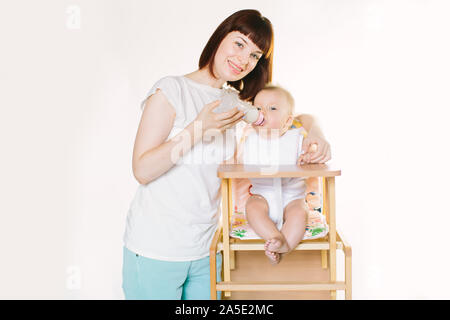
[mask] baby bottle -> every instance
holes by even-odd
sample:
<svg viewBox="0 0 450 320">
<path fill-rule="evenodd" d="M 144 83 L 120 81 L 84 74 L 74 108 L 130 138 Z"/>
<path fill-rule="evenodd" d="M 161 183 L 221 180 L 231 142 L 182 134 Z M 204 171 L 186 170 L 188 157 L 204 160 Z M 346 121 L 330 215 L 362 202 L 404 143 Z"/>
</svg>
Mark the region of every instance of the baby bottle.
<svg viewBox="0 0 450 320">
<path fill-rule="evenodd" d="M 237 106 L 239 110 L 243 111 L 244 115 L 243 120 L 249 124 L 260 125 L 263 123 L 264 119 L 263 113 L 258 110 L 254 106 L 247 102 L 240 100 L 237 93 L 231 89 L 224 89 L 221 98 L 221 103 L 214 111 L 218 113 L 225 112 Z"/>
</svg>

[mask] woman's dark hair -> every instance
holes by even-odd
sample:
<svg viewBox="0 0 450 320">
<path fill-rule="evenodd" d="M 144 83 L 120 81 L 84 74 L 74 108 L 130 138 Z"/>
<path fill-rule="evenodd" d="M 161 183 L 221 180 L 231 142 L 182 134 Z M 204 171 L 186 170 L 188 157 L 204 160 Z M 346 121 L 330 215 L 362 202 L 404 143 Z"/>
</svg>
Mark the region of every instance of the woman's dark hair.
<svg viewBox="0 0 450 320">
<path fill-rule="evenodd" d="M 241 10 L 233 14 L 224 20 L 217 28 L 212 35 L 204 48 L 199 60 L 199 68 L 209 67 L 210 74 L 215 77 L 213 70 L 213 62 L 217 51 L 222 41 L 229 32 L 238 31 L 247 36 L 257 47 L 263 51 L 263 54 L 252 71 L 241 80 L 226 82 L 231 86 L 240 91 L 239 97 L 243 100 L 253 100 L 256 94 L 268 83 L 272 81 L 273 44 L 274 40 L 272 25 L 268 19 L 262 16 L 260 12 L 256 10 Z"/>
</svg>

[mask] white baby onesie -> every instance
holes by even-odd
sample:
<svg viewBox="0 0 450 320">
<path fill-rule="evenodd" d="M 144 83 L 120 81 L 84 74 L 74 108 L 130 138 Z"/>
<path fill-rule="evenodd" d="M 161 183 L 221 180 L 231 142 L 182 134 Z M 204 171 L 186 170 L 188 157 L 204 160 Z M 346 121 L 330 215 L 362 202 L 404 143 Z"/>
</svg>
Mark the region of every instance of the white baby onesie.
<svg viewBox="0 0 450 320">
<path fill-rule="evenodd" d="M 289 130 L 279 138 L 271 139 L 265 139 L 260 137 L 254 130 L 246 137 L 242 151 L 244 165 L 255 165 L 266 166 L 289 165 L 296 164 L 301 152 L 303 137 L 299 128 Z M 252 194 L 258 194 L 264 197 L 268 203 L 269 207 L 269 215 L 272 221 L 276 224 L 278 229 L 281 229 L 283 222 L 283 216 L 284 208 L 293 200 L 305 198 L 306 185 L 303 178 L 250 178 L 252 186 L 250 190 Z"/>
</svg>

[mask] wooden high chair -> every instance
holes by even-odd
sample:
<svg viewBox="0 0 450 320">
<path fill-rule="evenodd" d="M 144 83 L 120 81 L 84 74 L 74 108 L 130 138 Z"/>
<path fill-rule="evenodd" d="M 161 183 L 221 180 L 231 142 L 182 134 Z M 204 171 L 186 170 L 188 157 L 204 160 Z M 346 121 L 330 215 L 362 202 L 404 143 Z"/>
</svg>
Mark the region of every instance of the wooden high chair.
<svg viewBox="0 0 450 320">
<path fill-rule="evenodd" d="M 335 169 L 325 164 L 312 164 L 300 166 L 290 165 L 279 166 L 277 171 L 269 174 L 266 169 L 262 177 L 261 172 L 262 167 L 238 164 L 221 164 L 218 169 L 218 177 L 222 179 L 221 186 L 221 199 L 222 221 L 221 225 L 216 232 L 210 248 L 211 299 L 217 299 L 217 291 L 222 291 L 225 297 L 230 297 L 232 291 L 330 291 L 330 299 L 336 299 L 336 290 L 345 290 L 345 299 L 351 299 L 352 293 L 351 270 L 351 261 L 352 255 L 350 246 L 336 229 L 335 188 L 335 177 L 341 174 L 340 170 Z M 302 241 L 294 250 L 321 250 L 322 268 L 328 268 L 328 282 L 276 282 L 272 281 L 256 282 L 236 282 L 231 279 L 231 271 L 235 266 L 234 259 L 235 251 L 250 251 L 257 250 L 264 251 L 264 243 L 262 239 L 257 241 L 251 240 L 230 239 L 230 219 L 233 211 L 232 186 L 232 179 L 245 178 L 280 177 L 301 177 L 305 178 L 316 177 L 323 177 L 323 209 L 329 228 L 328 235 L 320 239 Z M 345 281 L 336 281 L 336 253 L 338 249 L 343 251 L 345 258 Z M 223 251 L 223 282 L 217 282 L 216 275 L 216 265 L 215 254 L 219 251 Z"/>
</svg>

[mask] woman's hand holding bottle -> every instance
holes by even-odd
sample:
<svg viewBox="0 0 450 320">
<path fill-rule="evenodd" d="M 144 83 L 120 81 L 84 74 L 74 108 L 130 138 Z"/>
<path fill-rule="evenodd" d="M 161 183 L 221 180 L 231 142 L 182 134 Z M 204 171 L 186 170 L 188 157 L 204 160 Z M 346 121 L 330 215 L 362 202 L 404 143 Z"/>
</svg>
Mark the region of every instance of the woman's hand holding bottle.
<svg viewBox="0 0 450 320">
<path fill-rule="evenodd" d="M 204 107 L 198 115 L 194 121 L 201 121 L 202 135 L 203 135 L 209 130 L 216 130 L 223 131 L 237 124 L 241 120 L 244 115 L 244 112 L 239 110 L 238 107 L 235 107 L 231 110 L 219 113 L 213 112 L 221 103 L 220 99 L 215 101 L 204 106 Z"/>
</svg>

